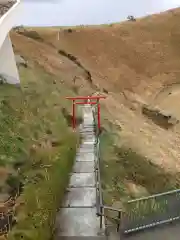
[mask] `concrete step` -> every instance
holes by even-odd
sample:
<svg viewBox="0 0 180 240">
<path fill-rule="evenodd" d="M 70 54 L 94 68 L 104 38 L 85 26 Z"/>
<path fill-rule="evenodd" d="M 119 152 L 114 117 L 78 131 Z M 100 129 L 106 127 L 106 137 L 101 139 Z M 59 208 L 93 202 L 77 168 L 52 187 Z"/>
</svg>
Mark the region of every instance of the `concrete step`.
<svg viewBox="0 0 180 240">
<path fill-rule="evenodd" d="M 89 131 L 93 131 L 94 133 L 95 127 L 92 125 L 82 125 L 81 128 L 81 130 L 83 130 L 86 131 L 84 130 Z"/>
<path fill-rule="evenodd" d="M 69 237 L 65 236 L 58 236 L 60 237 L 56 237 L 55 240 L 107 240 L 107 237 L 105 236 L 95 236 L 97 237 L 93 236 L 80 236 L 82 237 L 78 236 L 73 236 Z"/>
<path fill-rule="evenodd" d="M 90 129 L 94 130 L 95 126 L 92 124 L 88 125 L 81 125 L 81 129 Z"/>
<path fill-rule="evenodd" d="M 95 132 L 93 128 L 84 128 L 80 130 L 80 133 L 93 133 L 94 135 Z"/>
<path fill-rule="evenodd" d="M 73 173 L 91 173 L 95 171 L 94 162 L 92 161 L 83 161 L 79 162 L 76 162 L 73 168 Z"/>
<path fill-rule="evenodd" d="M 82 148 L 85 146 L 86 147 L 90 145 L 91 147 L 92 145 L 95 146 L 94 141 L 91 141 L 95 139 L 90 140 L 92 139 L 87 139 L 83 141 L 81 147 Z M 93 136 L 93 138 L 94 138 L 94 137 Z"/>
<path fill-rule="evenodd" d="M 84 121 L 80 128 L 80 132 L 83 140 L 81 146 L 77 151 L 75 164 L 73 168 L 73 173 L 71 174 L 69 186 L 63 203 L 60 210 L 57 215 L 56 222 L 55 240 L 93 240 L 106 240 L 104 229 L 100 229 L 100 220 L 96 213 L 96 199 L 95 176 L 95 169 L 96 151 L 95 147 L 96 141 L 94 129 L 94 121 L 91 106 L 85 106 L 84 108 L 83 117 Z"/>
<path fill-rule="evenodd" d="M 80 132 L 82 136 L 82 137 L 93 136 L 96 134 L 92 131 L 83 131 L 81 132 Z"/>
<path fill-rule="evenodd" d="M 83 125 L 82 124 L 81 129 L 85 130 L 86 129 L 94 131 L 95 128 L 94 125 Z"/>
<path fill-rule="evenodd" d="M 95 132 L 94 126 L 86 126 L 82 127 L 80 131 L 85 132 Z"/>
<path fill-rule="evenodd" d="M 84 146 L 80 149 L 79 150 L 78 152 L 79 154 L 85 152 L 89 152 L 87 151 L 91 152 L 94 152 L 95 151 L 95 147 L 94 144 L 89 145 L 91 144 L 87 145 L 82 145 Z"/>
<path fill-rule="evenodd" d="M 96 209 L 94 208 L 62 208 L 60 212 L 57 214 L 56 223 L 56 238 L 54 239 L 62 239 L 62 237 L 67 237 L 65 236 L 72 237 L 77 237 L 75 236 L 82 237 L 92 237 L 91 239 L 102 236 L 104 233 L 100 232 L 99 223 L 99 217 L 96 216 Z M 61 238 L 57 238 L 60 237 L 61 235 Z"/>
<path fill-rule="evenodd" d="M 93 152 L 88 153 L 90 152 L 81 152 L 81 153 L 76 155 L 76 161 L 93 161 L 94 163 L 95 159 L 95 156 Z"/>
<path fill-rule="evenodd" d="M 83 150 L 94 149 L 95 148 L 95 144 L 93 140 L 94 139 L 86 139 L 86 140 L 82 142 L 81 147 L 79 150 L 82 151 Z"/>
<path fill-rule="evenodd" d="M 90 207 L 88 208 L 95 207 L 96 205 L 96 189 L 94 188 L 69 188 L 67 189 L 68 193 L 67 192 L 66 197 L 64 203 L 63 202 L 62 207 L 71 207 L 69 208 L 75 207 L 80 207 L 78 208 L 86 207 Z"/>
<path fill-rule="evenodd" d="M 94 187 L 95 185 L 95 174 L 94 172 L 92 173 L 73 173 L 70 178 L 70 182 L 69 187 Z"/>
<path fill-rule="evenodd" d="M 96 143 L 96 139 L 94 135 L 92 136 L 86 136 L 83 138 L 83 142 L 81 143 L 85 142 L 88 142 L 92 144 L 95 144 Z"/>
<path fill-rule="evenodd" d="M 107 239 L 110 240 L 120 240 L 121 239 L 120 235 L 121 234 L 117 232 L 116 225 L 112 224 L 114 225 L 111 225 L 107 226 L 106 233 L 107 231 Z"/>
<path fill-rule="evenodd" d="M 90 147 L 85 147 L 78 150 L 77 155 L 81 156 L 79 155 L 83 154 L 81 155 L 88 153 L 86 154 L 90 153 L 94 153 L 95 151 L 95 149 L 93 145 Z M 84 156 L 83 155 L 83 157 L 84 157 Z"/>
<path fill-rule="evenodd" d="M 81 133 L 82 138 L 85 139 L 90 139 L 94 140 L 95 136 L 96 135 L 92 132 L 83 132 L 85 133 Z"/>
</svg>

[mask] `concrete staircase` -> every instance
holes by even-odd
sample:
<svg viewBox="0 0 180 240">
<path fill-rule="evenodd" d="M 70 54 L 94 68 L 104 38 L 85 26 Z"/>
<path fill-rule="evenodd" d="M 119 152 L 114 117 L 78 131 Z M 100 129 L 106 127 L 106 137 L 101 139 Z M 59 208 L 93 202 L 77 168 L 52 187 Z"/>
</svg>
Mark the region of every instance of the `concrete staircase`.
<svg viewBox="0 0 180 240">
<path fill-rule="evenodd" d="M 104 228 L 100 229 L 99 217 L 97 217 L 96 212 L 96 194 L 95 171 L 95 160 L 96 162 L 95 153 L 95 137 L 93 124 L 94 122 L 93 117 L 92 110 L 90 105 L 86 105 L 83 110 L 83 116 L 84 120 L 81 131 L 82 139 L 83 137 L 82 143 L 77 153 L 76 158 L 75 164 L 71 176 L 69 186 L 67 190 L 67 194 L 63 203 L 62 207 L 57 215 L 56 224 L 56 233 L 55 240 L 62 239 L 87 239 L 106 239 L 104 233 Z"/>
</svg>

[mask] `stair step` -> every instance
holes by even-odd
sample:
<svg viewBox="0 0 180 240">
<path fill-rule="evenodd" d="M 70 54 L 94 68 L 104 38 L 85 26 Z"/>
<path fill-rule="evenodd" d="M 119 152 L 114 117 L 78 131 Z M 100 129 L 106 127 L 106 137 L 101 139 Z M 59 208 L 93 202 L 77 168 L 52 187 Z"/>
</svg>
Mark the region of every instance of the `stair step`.
<svg viewBox="0 0 180 240">
<path fill-rule="evenodd" d="M 78 155 L 76 155 L 76 161 L 93 161 L 94 163 L 95 157 L 93 152 L 90 152 L 92 153 L 87 152 L 82 152 Z"/>
<path fill-rule="evenodd" d="M 72 187 L 94 187 L 95 185 L 95 174 L 94 172 L 92 173 L 74 173 L 71 175 L 70 182 L 69 186 Z"/>
<path fill-rule="evenodd" d="M 79 161 L 81 162 L 76 162 L 74 166 L 73 171 L 75 173 L 89 173 L 94 172 L 95 168 L 94 170 L 94 162 L 92 161 Z"/>
<path fill-rule="evenodd" d="M 58 229 L 57 233 L 56 231 L 56 236 L 59 237 L 64 237 L 68 236 L 69 237 L 73 237 L 78 236 L 79 238 L 82 237 L 92 237 L 91 240 L 95 237 L 99 237 L 100 233 L 99 224 L 99 219 L 96 215 L 96 209 L 94 208 L 62 208 L 56 219 L 56 225 Z M 54 238 L 57 239 L 59 238 Z"/>
<path fill-rule="evenodd" d="M 96 200 L 95 175 L 96 145 L 95 128 L 93 115 L 91 106 L 85 106 L 83 110 L 83 118 L 84 120 L 80 127 L 80 133 L 82 137 L 82 143 L 76 154 L 75 164 L 73 168 L 73 173 L 71 174 L 69 186 L 63 203 L 58 213 L 56 218 L 55 231 L 55 240 L 93 240 L 105 240 L 105 227 L 103 223 L 103 229 L 100 229 L 100 217 L 97 216 L 96 211 Z"/>
<path fill-rule="evenodd" d="M 89 146 L 87 145 L 93 145 L 91 146 L 95 145 L 95 141 L 93 140 L 96 140 L 94 136 L 90 137 L 86 137 L 82 139 L 84 140 L 80 143 L 82 143 L 82 147 L 85 145 Z"/>
<path fill-rule="evenodd" d="M 79 149 L 79 151 L 77 153 L 78 157 L 79 155 L 80 157 L 81 153 L 84 158 L 83 154 L 94 154 L 95 150 L 95 148 L 93 147 L 91 148 L 87 148 Z"/>
<path fill-rule="evenodd" d="M 80 154 L 81 153 L 90 152 L 90 153 L 95 151 L 95 149 L 94 145 L 86 145 L 88 146 L 84 146 L 81 150 L 80 148 L 78 152 Z"/>
<path fill-rule="evenodd" d="M 60 237 L 55 237 L 55 240 L 107 240 L 107 237 L 105 236 L 95 236 L 97 237 L 93 236 L 70 236 L 72 237 L 64 236 L 58 236 Z"/>
<path fill-rule="evenodd" d="M 96 189 L 94 188 L 70 188 L 66 190 L 68 191 L 68 192 L 65 199 L 64 204 L 62 204 L 62 207 L 95 207 L 96 205 Z"/>
</svg>

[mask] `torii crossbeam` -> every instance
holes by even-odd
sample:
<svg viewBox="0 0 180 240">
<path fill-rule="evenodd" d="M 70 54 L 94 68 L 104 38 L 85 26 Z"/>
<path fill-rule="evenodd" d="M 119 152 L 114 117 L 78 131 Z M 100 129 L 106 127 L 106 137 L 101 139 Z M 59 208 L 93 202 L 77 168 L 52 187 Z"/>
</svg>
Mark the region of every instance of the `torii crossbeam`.
<svg viewBox="0 0 180 240">
<path fill-rule="evenodd" d="M 72 125 L 74 130 L 76 127 L 75 105 L 77 104 L 78 105 L 82 105 L 86 104 L 97 105 L 97 111 L 98 127 L 100 131 L 100 99 L 104 99 L 107 97 L 103 96 L 78 96 L 76 97 L 66 97 L 66 99 L 68 99 L 72 101 Z M 82 100 L 82 102 L 75 102 L 78 100 Z M 85 101 L 83 103 L 83 100 L 87 100 Z"/>
</svg>

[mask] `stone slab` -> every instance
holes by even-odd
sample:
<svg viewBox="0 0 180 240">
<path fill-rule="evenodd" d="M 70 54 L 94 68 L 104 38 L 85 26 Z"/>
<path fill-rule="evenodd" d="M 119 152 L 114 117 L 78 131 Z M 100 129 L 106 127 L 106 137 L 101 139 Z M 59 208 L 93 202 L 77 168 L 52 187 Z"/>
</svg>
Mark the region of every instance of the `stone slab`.
<svg viewBox="0 0 180 240">
<path fill-rule="evenodd" d="M 54 239 L 56 240 L 107 240 L 107 237 L 105 236 L 69 236 L 71 237 L 65 236 L 59 236 Z M 117 239 L 119 240 L 119 238 Z M 115 240 L 114 238 L 113 240 Z"/>
<path fill-rule="evenodd" d="M 90 147 L 88 148 L 83 148 L 78 150 L 80 151 L 77 151 L 77 155 L 80 155 L 82 152 L 82 154 L 87 153 L 94 153 L 95 149 L 93 145 L 92 145 L 91 149 Z"/>
<path fill-rule="evenodd" d="M 88 139 L 84 141 L 83 142 L 81 146 L 82 148 L 85 147 L 92 146 L 90 147 L 94 146 L 94 141 Z"/>
<path fill-rule="evenodd" d="M 89 150 L 88 149 L 88 148 L 91 149 L 95 147 L 95 143 L 93 139 L 87 139 L 81 143 L 81 148 L 78 149 L 80 152 L 85 149 Z"/>
<path fill-rule="evenodd" d="M 76 162 L 73 168 L 73 172 L 76 173 L 90 173 L 94 172 L 95 168 L 94 170 L 95 166 L 94 167 L 95 163 L 92 161 L 83 161 L 85 162 L 81 161 L 77 161 L 79 162 Z"/>
<path fill-rule="evenodd" d="M 91 141 L 91 142 L 93 145 L 96 141 L 96 139 L 94 135 L 91 135 L 87 136 L 87 134 L 85 138 L 84 136 L 84 140 L 87 141 Z"/>
<path fill-rule="evenodd" d="M 76 160 L 77 161 L 95 161 L 95 157 L 93 152 L 87 153 L 89 152 L 83 152 L 85 153 L 82 152 L 78 155 L 77 153 Z"/>
<path fill-rule="evenodd" d="M 62 207 L 95 207 L 96 205 L 96 189 L 94 188 L 70 188 L 66 190 L 68 191 L 68 192 L 65 198 L 64 205 L 63 203 Z"/>
<path fill-rule="evenodd" d="M 94 187 L 95 185 L 95 173 L 74 173 L 71 175 L 69 187 Z"/>
<path fill-rule="evenodd" d="M 78 152 L 77 150 L 77 153 L 79 156 L 82 152 L 82 154 L 87 153 L 94 153 L 95 152 L 95 148 L 92 144 L 92 147 L 87 147 L 89 148 L 84 147 L 84 148 L 79 150 Z"/>
<path fill-rule="evenodd" d="M 94 134 L 90 134 L 84 133 L 85 134 L 81 134 L 83 140 L 88 140 L 95 141 L 95 135 Z"/>
<path fill-rule="evenodd" d="M 61 236 L 80 236 L 78 237 L 85 236 L 93 236 L 91 237 L 99 236 L 99 219 L 96 215 L 96 209 L 94 208 L 62 208 L 60 212 L 57 215 L 56 222 L 56 226 L 57 230 L 56 233 L 56 237 Z"/>
</svg>

